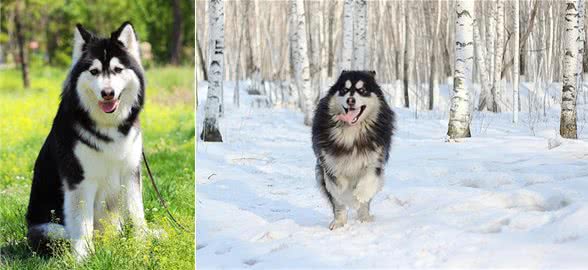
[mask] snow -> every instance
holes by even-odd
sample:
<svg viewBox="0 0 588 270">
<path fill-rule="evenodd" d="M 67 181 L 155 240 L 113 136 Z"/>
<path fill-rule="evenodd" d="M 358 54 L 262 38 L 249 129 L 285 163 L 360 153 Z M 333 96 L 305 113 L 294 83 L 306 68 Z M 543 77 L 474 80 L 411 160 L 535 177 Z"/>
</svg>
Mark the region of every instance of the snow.
<svg viewBox="0 0 588 270">
<path fill-rule="evenodd" d="M 316 186 L 314 171 L 315 162 L 310 142 L 310 129 L 303 125 L 303 113 L 290 109 L 253 108 L 249 106 L 235 107 L 229 102 L 220 123 L 224 143 L 197 143 L 197 264 L 199 269 L 238 268 L 268 269 L 321 268 L 517 268 L 546 269 L 585 268 L 588 261 L 588 130 L 579 131 L 580 140 L 567 140 L 555 135 L 559 126 L 559 107 L 548 108 L 545 118 L 530 117 L 523 106 L 518 127 L 512 127 L 510 113 L 474 113 L 471 129 L 474 137 L 446 143 L 447 111 L 420 111 L 416 120 L 414 111 L 396 107 L 398 129 L 394 138 L 390 159 L 386 167 L 386 185 L 373 201 L 372 209 L 375 219 L 372 223 L 360 223 L 351 214 L 348 225 L 334 231 L 327 229 L 332 217 L 330 208 Z M 206 96 L 206 83 L 199 83 L 199 104 L 204 104 Z M 225 83 L 225 101 L 231 101 L 234 83 Z M 250 96 L 242 89 L 241 96 L 244 106 L 259 97 Z M 203 106 L 198 107 L 198 123 L 201 130 Z M 586 108 L 580 106 L 579 116 Z M 450 88 L 441 84 L 441 90 Z"/>
</svg>

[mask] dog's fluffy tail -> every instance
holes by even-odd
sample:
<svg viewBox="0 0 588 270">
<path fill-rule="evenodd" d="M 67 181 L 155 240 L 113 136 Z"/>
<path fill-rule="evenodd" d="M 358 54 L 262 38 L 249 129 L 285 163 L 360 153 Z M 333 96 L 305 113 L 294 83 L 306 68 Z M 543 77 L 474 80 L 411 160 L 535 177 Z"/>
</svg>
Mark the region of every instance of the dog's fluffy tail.
<svg viewBox="0 0 588 270">
<path fill-rule="evenodd" d="M 43 223 L 29 226 L 27 235 L 27 239 L 30 246 L 35 252 L 45 255 L 49 255 L 53 254 L 54 248 L 52 245 L 53 242 L 57 240 L 64 240 L 67 238 L 65 228 L 63 225 L 55 223 Z"/>
</svg>

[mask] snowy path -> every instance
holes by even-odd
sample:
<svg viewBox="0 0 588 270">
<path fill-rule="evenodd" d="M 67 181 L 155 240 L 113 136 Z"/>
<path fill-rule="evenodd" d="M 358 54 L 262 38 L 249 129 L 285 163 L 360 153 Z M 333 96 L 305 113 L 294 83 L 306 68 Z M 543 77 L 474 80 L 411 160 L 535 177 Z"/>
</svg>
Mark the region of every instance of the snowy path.
<svg viewBox="0 0 588 270">
<path fill-rule="evenodd" d="M 372 210 L 376 221 L 368 224 L 358 223 L 352 215 L 348 224 L 342 229 L 331 231 L 327 228 L 332 212 L 316 187 L 313 170 L 315 162 L 310 143 L 310 129 L 302 125 L 302 114 L 288 110 L 233 108 L 228 104 L 222 123 L 223 144 L 197 142 L 197 264 L 199 269 L 224 268 L 374 268 L 448 268 L 517 267 L 550 269 L 559 268 L 580 268 L 588 266 L 588 143 L 566 141 L 559 147 L 549 150 L 547 140 L 553 132 L 554 124 L 531 135 L 528 127 L 520 127 L 513 132 L 507 115 L 496 116 L 480 136 L 474 128 L 483 124 L 473 124 L 475 138 L 459 143 L 446 143 L 443 136 L 446 131 L 446 117 L 433 114 L 424 114 L 416 121 L 412 112 L 396 109 L 398 130 L 394 140 L 390 160 L 386 168 L 386 186 L 374 199 Z M 205 99 L 205 88 L 200 88 L 199 99 L 203 103 Z M 203 115 L 198 111 L 199 126 Z M 224 100 L 232 100 L 228 93 Z"/>
</svg>

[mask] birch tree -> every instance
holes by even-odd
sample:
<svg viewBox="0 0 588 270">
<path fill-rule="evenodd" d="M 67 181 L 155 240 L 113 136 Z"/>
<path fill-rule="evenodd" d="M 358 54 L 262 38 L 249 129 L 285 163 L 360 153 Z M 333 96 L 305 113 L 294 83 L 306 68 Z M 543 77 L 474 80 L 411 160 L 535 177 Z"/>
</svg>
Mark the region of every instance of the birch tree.
<svg viewBox="0 0 588 270">
<path fill-rule="evenodd" d="M 482 93 L 480 97 L 480 102 L 478 108 L 480 111 L 485 110 L 491 110 L 494 102 L 493 94 L 489 92 L 492 91 L 493 93 L 494 82 L 495 66 L 495 62 L 494 62 L 496 50 L 495 51 L 496 27 L 497 14 L 495 11 L 495 5 L 494 1 L 486 1 L 482 2 L 490 15 L 488 19 L 488 23 L 486 27 L 486 33 L 485 37 L 486 43 L 485 50 L 480 51 L 480 53 L 485 52 L 485 57 L 483 61 L 486 63 L 484 72 L 487 74 L 488 84 L 486 88 L 482 88 Z M 482 59 L 478 59 L 479 65 Z M 483 43 L 476 43 L 480 45 Z M 482 46 L 477 48 L 482 48 Z"/>
<path fill-rule="evenodd" d="M 497 0 L 496 9 L 496 40 L 494 52 L 494 86 L 492 89 L 492 97 L 493 101 L 492 106 L 492 112 L 500 112 L 502 108 L 501 109 L 502 81 L 501 74 L 503 57 L 504 35 L 504 4 L 503 0 Z"/>
<path fill-rule="evenodd" d="M 519 24 L 519 0 L 514 0 L 513 32 L 514 38 L 514 52 L 513 81 L 514 79 L 513 88 L 512 106 L 513 114 L 513 123 L 516 125 L 518 122 L 518 107 L 519 85 L 519 73 L 520 69 L 519 62 L 519 48 L 520 38 L 519 31 L 520 33 Z"/>
<path fill-rule="evenodd" d="M 573 139 L 577 139 L 577 117 L 576 108 L 577 86 L 577 77 L 579 72 L 578 65 L 578 58 L 581 57 L 581 50 L 580 24 L 584 23 L 579 21 L 578 0 L 567 0 L 565 14 L 564 49 L 562 91 L 561 113 L 560 122 L 560 135 L 565 138 Z"/>
<path fill-rule="evenodd" d="M 405 10 L 404 11 L 404 34 L 405 32 L 404 41 L 404 54 L 403 59 L 404 57 L 403 72 L 403 81 L 404 107 L 409 109 L 409 82 L 408 84 L 409 78 L 409 39 L 409 2 L 407 1 L 404 6 Z"/>
<path fill-rule="evenodd" d="M 352 68 L 355 70 L 362 70 L 366 69 L 367 59 L 367 16 L 367 4 L 366 0 L 355 0 L 354 8 L 353 13 L 354 13 L 353 20 L 353 63 Z"/>
<path fill-rule="evenodd" d="M 224 2 L 221 0 L 210 0 L 209 7 L 209 60 L 209 80 L 206 104 L 205 107 L 205 118 L 201 135 L 201 139 L 205 141 L 222 142 L 222 137 L 219 128 L 218 120 L 221 106 L 221 99 L 224 75 Z"/>
<path fill-rule="evenodd" d="M 473 38 L 474 12 L 474 2 L 467 0 L 461 0 L 456 2 L 455 10 L 457 16 L 455 26 L 455 63 L 453 95 L 451 99 L 450 115 L 447 134 L 451 139 L 471 137 L 470 129 L 469 94 L 468 92 L 471 84 L 474 55 Z"/>
<path fill-rule="evenodd" d="M 436 64 L 436 50 L 437 46 L 432 42 L 428 47 L 430 54 L 429 92 L 429 110 L 434 110 L 434 105 L 439 95 Z M 436 20 L 434 25 L 428 24 L 427 27 L 429 30 L 429 35 L 432 40 L 437 40 L 439 35 L 440 29 L 441 7 L 441 1 L 439 1 L 437 6 L 436 13 Z M 432 14 L 426 14 L 425 19 L 429 18 L 429 23 L 432 19 Z M 432 9 L 434 8 L 430 7 Z"/>
<path fill-rule="evenodd" d="M 353 11 L 354 5 L 353 0 L 345 0 L 343 7 L 343 20 L 342 43 L 341 58 L 339 68 L 339 74 L 343 70 L 350 70 L 352 66 L 353 42 Z"/>
<path fill-rule="evenodd" d="M 314 103 L 312 92 L 311 80 L 310 75 L 308 53 L 308 44 L 307 40 L 305 16 L 304 4 L 304 0 L 291 0 L 292 19 L 294 19 L 292 35 L 293 57 L 297 86 L 303 96 L 302 103 L 304 115 L 304 124 L 310 126 L 312 123 L 312 118 Z"/>
<path fill-rule="evenodd" d="M 478 70 L 480 77 L 481 90 L 480 99 L 478 110 L 483 110 L 488 106 L 486 106 L 490 100 L 489 90 L 492 86 L 492 82 L 488 73 L 488 68 L 486 60 L 487 51 L 485 46 L 481 39 L 478 27 L 474 26 L 474 33 L 475 51 L 476 59 Z M 474 22 L 475 25 L 482 21 L 476 18 Z"/>
</svg>

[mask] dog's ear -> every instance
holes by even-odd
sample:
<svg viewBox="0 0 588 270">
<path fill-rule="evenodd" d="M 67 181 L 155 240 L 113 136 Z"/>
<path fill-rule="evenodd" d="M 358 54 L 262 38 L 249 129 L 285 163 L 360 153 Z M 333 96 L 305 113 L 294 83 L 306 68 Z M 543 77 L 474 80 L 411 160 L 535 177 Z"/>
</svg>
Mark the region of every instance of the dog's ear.
<svg viewBox="0 0 588 270">
<path fill-rule="evenodd" d="M 94 35 L 83 27 L 82 25 L 78 23 L 74 31 L 74 43 L 72 55 L 72 64 L 74 64 L 78 61 L 82 54 L 84 45 L 89 42 L 94 38 Z"/>
<path fill-rule="evenodd" d="M 349 72 L 349 70 L 342 70 L 340 75 L 341 75 L 345 74 Z"/>
<path fill-rule="evenodd" d="M 112 32 L 111 37 L 112 40 L 116 40 L 122 43 L 132 57 L 139 63 L 141 63 L 140 56 L 140 51 L 139 47 L 140 47 L 134 28 L 131 23 L 127 21 L 122 24 L 116 31 Z"/>
<path fill-rule="evenodd" d="M 366 72 L 371 76 L 375 78 L 376 74 L 376 71 L 374 70 L 370 70 Z"/>
</svg>

